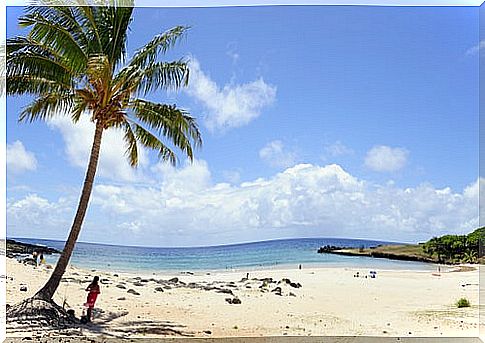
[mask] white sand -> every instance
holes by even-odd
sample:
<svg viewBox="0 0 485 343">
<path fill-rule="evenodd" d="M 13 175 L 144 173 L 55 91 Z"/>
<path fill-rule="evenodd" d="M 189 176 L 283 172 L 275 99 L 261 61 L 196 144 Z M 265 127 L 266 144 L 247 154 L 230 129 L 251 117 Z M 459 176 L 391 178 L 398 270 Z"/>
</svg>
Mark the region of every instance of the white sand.
<svg viewBox="0 0 485 343">
<path fill-rule="evenodd" d="M 339 268 L 318 268 L 298 270 L 263 270 L 250 272 L 250 281 L 240 282 L 247 272 L 223 272 L 189 275 L 179 273 L 149 275 L 118 273 L 118 277 L 111 272 L 94 272 L 70 267 L 65 276 L 68 281 L 62 282 L 55 297 L 56 302 L 62 305 L 65 300 L 80 316 L 86 297 L 85 288 L 94 275 L 110 280 L 100 284 L 101 293 L 96 304 L 97 311 L 92 325 L 81 329 L 82 333 L 89 335 L 141 336 L 174 335 L 183 334 L 200 337 L 288 335 L 362 335 L 385 336 L 478 336 L 478 270 L 462 272 L 447 272 L 435 277 L 431 272 L 378 270 L 377 279 L 353 277 L 357 270 L 363 276 L 370 270 Z M 51 270 L 24 265 L 13 259 L 7 259 L 7 304 L 13 304 L 35 293 L 47 279 Z M 155 291 L 155 287 L 163 287 L 169 283 L 161 284 L 153 281 L 141 282 L 141 286 L 133 286 L 135 276 L 145 279 L 166 280 L 176 276 L 186 284 L 195 283 L 200 287 L 215 282 L 212 286 L 232 290 L 234 295 L 241 300 L 242 304 L 229 304 L 225 299 L 233 296 L 199 288 L 177 287 L 175 283 L 163 292 Z M 301 284 L 302 288 L 294 288 L 285 283 L 270 283 L 264 293 L 259 287 L 264 282 L 251 279 L 269 277 L 277 281 L 286 278 Z M 473 303 L 470 308 L 457 309 L 454 304 L 460 297 L 465 297 Z M 278 286 L 282 288 L 281 297 L 270 291 Z M 8 336 L 25 335 L 31 332 L 7 332 Z M 128 294 L 127 289 L 133 289 L 141 295 Z M 21 285 L 27 285 L 28 292 L 20 292 Z M 115 287 L 124 282 L 126 289 Z M 232 281 L 236 287 L 227 286 Z"/>
</svg>

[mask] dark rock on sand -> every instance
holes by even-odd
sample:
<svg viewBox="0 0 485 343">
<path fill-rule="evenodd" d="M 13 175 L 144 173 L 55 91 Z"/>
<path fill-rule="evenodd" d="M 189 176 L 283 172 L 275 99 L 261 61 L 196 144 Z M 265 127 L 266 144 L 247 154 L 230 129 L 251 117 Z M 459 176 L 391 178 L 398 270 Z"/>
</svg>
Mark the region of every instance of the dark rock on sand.
<svg viewBox="0 0 485 343">
<path fill-rule="evenodd" d="M 289 285 L 294 288 L 300 288 L 301 286 L 301 284 L 299 283 L 290 282 Z"/>
<path fill-rule="evenodd" d="M 134 282 L 133 285 L 139 287 L 145 286 L 144 285 L 144 284 L 140 282 Z"/>
<path fill-rule="evenodd" d="M 126 286 L 122 285 L 123 284 L 120 284 L 116 285 L 116 287 L 122 289 L 126 289 Z"/>
<path fill-rule="evenodd" d="M 21 286 L 19 290 L 23 292 L 26 292 L 28 290 L 27 287 L 28 286 Z"/>
<path fill-rule="evenodd" d="M 282 290 L 281 287 L 277 287 L 272 290 L 270 291 L 273 292 L 277 292 L 281 293 Z"/>
<path fill-rule="evenodd" d="M 238 298 L 227 298 L 224 300 L 230 304 L 241 304 L 241 300 Z"/>
<path fill-rule="evenodd" d="M 213 333 L 209 330 L 204 330 L 203 332 L 210 335 L 211 334 Z"/>
<path fill-rule="evenodd" d="M 117 298 L 117 300 L 123 301 L 127 299 L 124 297 L 119 297 L 121 298 Z"/>
<path fill-rule="evenodd" d="M 126 292 L 134 295 L 140 295 L 140 293 L 139 293 L 133 289 L 130 289 Z"/>
<path fill-rule="evenodd" d="M 174 283 L 178 283 L 179 281 L 180 280 L 176 277 L 173 278 L 168 280 L 170 282 Z"/>
<path fill-rule="evenodd" d="M 160 292 L 164 292 L 164 291 L 163 287 L 157 287 L 156 286 L 155 291 Z"/>
<path fill-rule="evenodd" d="M 272 278 L 270 277 L 271 278 L 267 278 L 259 279 L 259 281 L 260 281 L 268 283 L 272 283 L 274 282 Z"/>
</svg>

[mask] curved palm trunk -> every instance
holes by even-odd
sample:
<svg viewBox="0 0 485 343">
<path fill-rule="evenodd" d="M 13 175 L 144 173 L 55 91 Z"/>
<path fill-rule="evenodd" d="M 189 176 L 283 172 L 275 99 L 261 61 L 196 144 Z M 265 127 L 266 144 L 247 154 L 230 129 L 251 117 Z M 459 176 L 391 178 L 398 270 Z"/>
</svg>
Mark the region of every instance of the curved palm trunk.
<svg viewBox="0 0 485 343">
<path fill-rule="evenodd" d="M 66 269 L 81 229 L 82 224 L 86 213 L 92 189 L 98 162 L 103 129 L 102 123 L 97 122 L 96 125 L 95 133 L 88 166 L 82 191 L 77 210 L 69 235 L 61 255 L 52 274 L 47 282 L 34 296 L 34 298 L 46 300 L 51 300 L 57 288 Z"/>
</svg>

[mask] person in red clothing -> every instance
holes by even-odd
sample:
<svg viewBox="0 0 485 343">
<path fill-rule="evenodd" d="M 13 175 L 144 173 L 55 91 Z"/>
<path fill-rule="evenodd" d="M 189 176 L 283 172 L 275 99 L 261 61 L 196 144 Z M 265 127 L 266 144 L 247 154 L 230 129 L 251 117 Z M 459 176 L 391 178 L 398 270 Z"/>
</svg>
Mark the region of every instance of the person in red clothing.
<svg viewBox="0 0 485 343">
<path fill-rule="evenodd" d="M 91 320 L 92 310 L 94 307 L 98 294 L 100 294 L 100 288 L 98 283 L 99 279 L 100 278 L 96 275 L 91 283 L 85 290 L 89 292 L 87 298 L 85 305 L 88 309 L 87 310 L 87 321 L 90 322 Z"/>
</svg>

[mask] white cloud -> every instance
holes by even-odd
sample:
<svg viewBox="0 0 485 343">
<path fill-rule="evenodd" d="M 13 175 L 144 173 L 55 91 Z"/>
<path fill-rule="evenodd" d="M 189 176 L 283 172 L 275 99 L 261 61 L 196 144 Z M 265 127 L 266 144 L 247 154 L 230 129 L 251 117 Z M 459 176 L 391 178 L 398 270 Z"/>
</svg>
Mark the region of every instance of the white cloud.
<svg viewBox="0 0 485 343">
<path fill-rule="evenodd" d="M 340 141 L 336 141 L 335 143 L 326 145 L 324 147 L 325 155 L 329 155 L 333 157 L 336 157 L 344 155 L 349 155 L 354 153 L 354 151 L 350 148 L 346 146 Z"/>
<path fill-rule="evenodd" d="M 195 58 L 190 63 L 190 80 L 189 85 L 186 89 L 187 93 L 199 101 L 204 106 L 207 111 L 205 119 L 206 126 L 212 131 L 229 129 L 239 127 L 246 125 L 260 115 L 263 108 L 273 103 L 276 96 L 276 87 L 268 84 L 261 78 L 249 83 L 241 84 L 227 84 L 222 87 L 218 86 L 207 74 L 202 71 L 199 63 Z"/>
<path fill-rule="evenodd" d="M 478 44 L 470 48 L 466 51 L 466 55 L 474 55 L 478 53 L 481 49 L 485 48 L 485 40 L 481 40 Z"/>
<path fill-rule="evenodd" d="M 20 173 L 26 171 L 31 171 L 36 170 L 37 165 L 37 161 L 34 154 L 26 150 L 22 142 L 18 140 L 11 144 L 7 144 L 6 152 L 6 156 L 7 170 L 13 173 Z"/>
<path fill-rule="evenodd" d="M 45 238 L 59 236 L 56 238 L 63 238 L 69 227 L 70 222 L 74 213 L 71 199 L 61 197 L 58 201 L 52 202 L 35 194 L 30 194 L 19 200 L 7 199 L 7 235 L 21 237 L 40 237 Z"/>
<path fill-rule="evenodd" d="M 124 134 L 121 130 L 111 129 L 107 129 L 103 134 L 97 175 L 119 181 L 135 181 L 143 179 L 142 169 L 148 166 L 148 158 L 146 150 L 140 147 L 138 152 L 139 156 L 139 165 L 137 170 L 130 166 L 125 155 L 126 147 L 123 138 Z M 95 125 L 89 119 L 87 115 L 81 117 L 78 123 L 74 124 L 68 116 L 58 116 L 51 119 L 48 124 L 53 128 L 60 131 L 65 143 L 65 151 L 69 161 L 73 165 L 85 169 L 87 166 L 94 135 Z"/>
<path fill-rule="evenodd" d="M 296 162 L 296 153 L 292 151 L 288 151 L 280 140 L 275 140 L 270 142 L 266 145 L 259 151 L 259 155 L 261 159 L 270 165 L 274 167 L 281 167 L 285 168 L 294 165 Z"/>
<path fill-rule="evenodd" d="M 372 170 L 380 172 L 390 172 L 397 171 L 401 169 L 406 165 L 409 153 L 406 149 L 400 148 L 394 148 L 386 146 L 375 146 L 369 150 L 365 158 L 365 165 Z"/>
<path fill-rule="evenodd" d="M 137 234 L 142 231 L 141 230 L 142 223 L 138 220 L 135 220 L 131 222 L 125 222 L 118 225 L 119 228 L 123 230 L 128 230 L 135 234 Z"/>
<path fill-rule="evenodd" d="M 400 188 L 392 184 L 376 185 L 354 177 L 337 165 L 320 166 L 308 164 L 297 165 L 269 178 L 262 178 L 236 185 L 212 182 L 208 165 L 202 160 L 178 170 L 168 166 L 160 166 L 160 181 L 155 185 L 147 186 L 131 185 L 117 186 L 100 184 L 95 186 L 86 231 L 90 235 L 103 234 L 111 243 L 120 243 L 128 239 L 133 244 L 164 245 L 215 244 L 230 241 L 257 240 L 263 237 L 278 237 L 278 233 L 291 228 L 294 236 L 347 237 L 362 237 L 406 241 L 427 239 L 432 236 L 448 233 L 465 233 L 478 226 L 478 181 L 465 188 L 462 192 L 454 192 L 450 188 L 438 189 L 426 184 L 411 188 Z M 16 223 L 19 228 L 26 222 L 34 229 L 55 233 L 59 225 L 48 218 L 62 218 L 71 219 L 71 213 L 63 212 L 65 201 L 50 202 L 35 198 L 27 198 L 7 203 L 7 212 L 9 223 Z"/>
</svg>

